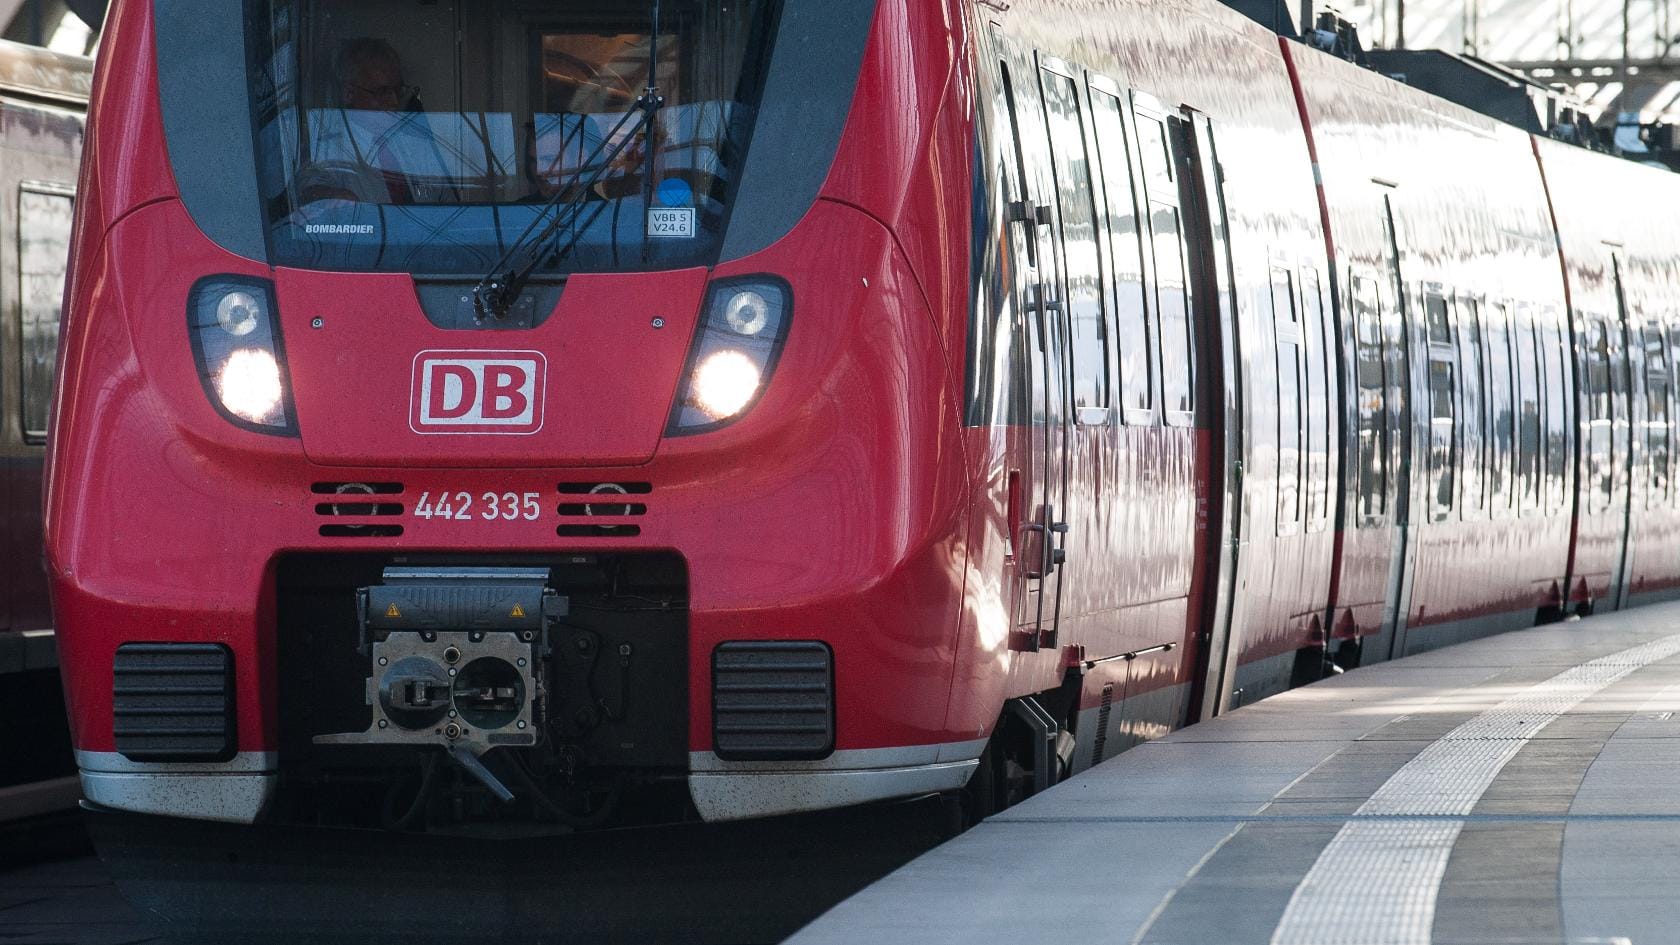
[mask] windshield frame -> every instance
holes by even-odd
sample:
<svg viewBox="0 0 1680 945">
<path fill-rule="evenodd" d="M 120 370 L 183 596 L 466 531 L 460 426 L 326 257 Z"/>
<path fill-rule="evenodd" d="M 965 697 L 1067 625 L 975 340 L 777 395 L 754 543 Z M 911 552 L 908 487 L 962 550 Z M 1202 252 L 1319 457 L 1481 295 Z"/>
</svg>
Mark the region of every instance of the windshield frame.
<svg viewBox="0 0 1680 945">
<path fill-rule="evenodd" d="M 115 20 L 106 44 L 115 45 L 149 34 L 153 44 L 164 144 L 177 195 L 204 237 L 225 251 L 260 264 L 273 265 L 257 186 L 255 142 L 248 91 L 251 80 L 246 46 L 245 5 L 217 0 L 151 0 L 152 23 L 140 17 Z M 781 0 L 770 61 L 756 117 L 754 139 L 777 141 L 776 147 L 753 147 L 744 155 L 717 262 L 721 264 L 760 252 L 790 232 L 816 201 L 836 154 L 850 111 L 880 0 Z M 429 274 L 459 281 L 459 274 Z"/>
</svg>

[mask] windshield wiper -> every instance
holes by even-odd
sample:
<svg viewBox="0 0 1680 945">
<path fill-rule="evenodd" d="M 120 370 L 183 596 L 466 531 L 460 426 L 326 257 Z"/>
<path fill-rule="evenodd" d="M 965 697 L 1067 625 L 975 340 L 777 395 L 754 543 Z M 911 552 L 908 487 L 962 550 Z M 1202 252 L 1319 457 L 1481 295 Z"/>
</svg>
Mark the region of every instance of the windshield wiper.
<svg viewBox="0 0 1680 945">
<path fill-rule="evenodd" d="M 580 242 L 583 232 L 605 208 L 607 200 L 602 198 L 583 228 L 575 227 L 591 194 L 637 135 L 645 133 L 646 166 L 643 185 L 644 195 L 650 187 L 654 147 L 653 133 L 655 117 L 665 103 L 657 84 L 659 29 L 659 0 L 652 1 L 649 43 L 649 72 L 643 94 L 571 177 L 549 199 L 518 238 L 506 250 L 472 292 L 477 320 L 506 318 L 534 273 L 547 259 L 550 266 L 558 266 Z M 547 253 L 543 247 L 569 224 L 575 232 L 568 242 Z M 586 183 L 579 180 L 590 168 L 594 169 Z M 627 132 L 623 130 L 635 119 Z"/>
</svg>

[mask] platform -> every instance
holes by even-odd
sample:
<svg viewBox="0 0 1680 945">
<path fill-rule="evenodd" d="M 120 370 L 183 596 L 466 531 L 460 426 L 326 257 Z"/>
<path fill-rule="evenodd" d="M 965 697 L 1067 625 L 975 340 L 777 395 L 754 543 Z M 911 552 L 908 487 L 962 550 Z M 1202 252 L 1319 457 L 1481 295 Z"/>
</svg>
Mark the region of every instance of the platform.
<svg viewBox="0 0 1680 945">
<path fill-rule="evenodd" d="M 1167 945 L 1497 945 L 1680 942 L 1680 605 L 1666 604 L 1502 635 L 1367 668 L 1287 693 L 1133 749 L 988 821 L 920 857 L 829 911 L 789 941 L 800 944 L 915 941 L 918 945 L 1082 941 Z"/>
</svg>

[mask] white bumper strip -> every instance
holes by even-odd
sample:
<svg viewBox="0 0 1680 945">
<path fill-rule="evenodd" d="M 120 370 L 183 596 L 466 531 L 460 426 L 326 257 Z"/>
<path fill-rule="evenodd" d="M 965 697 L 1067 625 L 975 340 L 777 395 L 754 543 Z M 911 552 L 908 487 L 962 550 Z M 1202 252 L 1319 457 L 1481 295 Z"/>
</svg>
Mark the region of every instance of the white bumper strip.
<svg viewBox="0 0 1680 945">
<path fill-rule="evenodd" d="M 973 761 L 984 751 L 988 739 L 983 738 L 971 741 L 889 748 L 838 750 L 824 758 L 812 761 L 726 761 L 709 751 L 690 752 L 690 771 L 696 773 L 725 773 L 823 771 L 878 769 L 918 766 L 957 761 Z"/>
<path fill-rule="evenodd" d="M 254 823 L 273 797 L 277 784 L 278 755 L 274 753 L 242 752 L 226 763 L 168 763 L 134 762 L 114 752 L 76 752 L 84 797 L 96 805 L 128 812 L 238 823 Z"/>
<path fill-rule="evenodd" d="M 815 761 L 729 762 L 710 752 L 691 752 L 690 796 L 705 821 L 723 821 L 804 812 L 961 789 L 975 770 L 987 739 L 969 742 L 895 748 L 836 751 L 827 758 Z"/>
</svg>

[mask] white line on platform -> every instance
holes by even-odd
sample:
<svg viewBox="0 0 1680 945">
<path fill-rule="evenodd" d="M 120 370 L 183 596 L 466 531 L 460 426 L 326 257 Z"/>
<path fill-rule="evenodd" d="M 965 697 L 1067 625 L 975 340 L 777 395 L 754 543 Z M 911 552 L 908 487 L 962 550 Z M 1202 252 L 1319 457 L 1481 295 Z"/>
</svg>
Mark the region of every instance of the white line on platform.
<svg viewBox="0 0 1680 945">
<path fill-rule="evenodd" d="M 1674 635 L 1576 666 L 1527 689 L 1456 728 L 1418 754 L 1385 782 L 1352 816 L 1322 852 L 1297 887 L 1271 938 L 1272 945 L 1430 945 L 1437 898 L 1451 852 L 1463 827 L 1464 820 L 1391 820 L 1397 816 L 1467 817 L 1504 766 L 1543 728 L 1583 701 L 1633 671 L 1680 653 L 1680 635 Z"/>
</svg>

